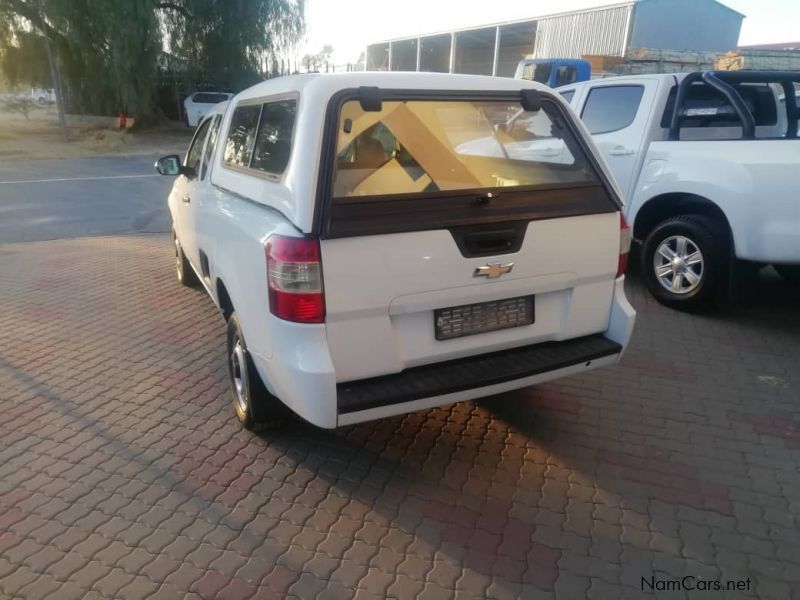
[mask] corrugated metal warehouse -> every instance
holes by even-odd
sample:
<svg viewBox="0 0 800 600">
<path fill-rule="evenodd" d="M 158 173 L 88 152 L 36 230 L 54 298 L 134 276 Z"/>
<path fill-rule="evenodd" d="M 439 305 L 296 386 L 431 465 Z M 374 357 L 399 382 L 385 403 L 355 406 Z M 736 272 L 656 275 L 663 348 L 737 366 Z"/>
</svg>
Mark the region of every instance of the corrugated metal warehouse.
<svg viewBox="0 0 800 600">
<path fill-rule="evenodd" d="M 744 16 L 715 0 L 633 0 L 628 2 L 516 21 L 384 41 L 368 45 L 366 51 L 366 70 L 425 71 L 511 76 L 522 58 L 579 58 L 583 55 L 624 56 L 627 48 L 655 48 L 677 50 L 721 52 L 735 49 Z"/>
</svg>

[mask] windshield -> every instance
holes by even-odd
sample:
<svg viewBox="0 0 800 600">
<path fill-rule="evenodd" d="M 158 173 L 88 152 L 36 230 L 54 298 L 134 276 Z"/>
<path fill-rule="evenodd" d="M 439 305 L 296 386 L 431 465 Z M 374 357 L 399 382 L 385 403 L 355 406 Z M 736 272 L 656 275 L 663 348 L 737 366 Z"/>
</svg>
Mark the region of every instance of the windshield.
<svg viewBox="0 0 800 600">
<path fill-rule="evenodd" d="M 552 63 L 525 63 L 521 72 L 517 77 L 521 79 L 539 82 L 547 85 L 549 82 L 553 67 Z"/>
<path fill-rule="evenodd" d="M 523 111 L 517 101 L 452 101 L 416 100 L 411 101 L 384 101 L 379 112 L 364 112 L 358 101 L 346 101 L 341 109 L 337 147 L 337 162 L 334 180 L 334 197 L 427 193 L 442 191 L 528 186 L 597 181 L 583 153 L 553 113 L 557 110 L 549 102 L 538 112 Z"/>
</svg>

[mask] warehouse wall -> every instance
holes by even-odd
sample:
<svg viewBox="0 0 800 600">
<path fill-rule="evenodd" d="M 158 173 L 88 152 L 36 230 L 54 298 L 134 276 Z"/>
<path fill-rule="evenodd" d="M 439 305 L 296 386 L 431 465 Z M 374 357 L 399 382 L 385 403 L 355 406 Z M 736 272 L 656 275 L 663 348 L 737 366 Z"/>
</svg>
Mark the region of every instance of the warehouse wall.
<svg viewBox="0 0 800 600">
<path fill-rule="evenodd" d="M 632 3 L 609 7 L 557 15 L 540 19 L 537 24 L 534 54 L 535 58 L 579 58 L 584 54 L 620 56 L 625 53 L 628 30 L 628 22 L 632 7 Z"/>
<path fill-rule="evenodd" d="M 387 42 L 383 43 L 372 44 L 367 47 L 366 54 L 366 70 L 373 70 L 384 71 L 389 69 L 389 54 L 390 44 Z"/>
<path fill-rule="evenodd" d="M 453 73 L 485 75 L 493 75 L 493 69 L 496 27 L 486 29 L 457 32 L 455 36 L 455 59 L 453 67 Z"/>
<path fill-rule="evenodd" d="M 420 71 L 426 71 L 448 73 L 450 66 L 450 55 L 452 38 L 451 34 L 443 34 L 445 35 L 432 36 L 420 38 L 421 50 L 421 60 Z"/>
<path fill-rule="evenodd" d="M 640 0 L 635 7 L 629 47 L 642 48 L 660 48 L 674 50 L 709 51 L 713 52 L 733 50 L 737 47 L 743 16 L 712 0 Z"/>
<path fill-rule="evenodd" d="M 391 42 L 391 62 L 390 69 L 394 71 L 417 71 L 417 49 L 418 39 L 411 39 L 401 41 Z"/>
<path fill-rule="evenodd" d="M 637 48 L 703 52 L 729 51 L 736 48 L 743 17 L 715 0 L 629 0 L 614 5 L 560 14 L 535 19 L 451 32 L 455 46 L 453 72 L 513 76 L 518 61 L 527 56 L 538 58 L 580 58 L 584 55 L 611 56 L 624 56 L 628 49 Z M 416 44 L 421 44 L 419 68 L 424 71 L 450 71 L 451 33 L 447 32 L 391 42 L 391 67 L 389 63 L 389 42 L 370 44 L 367 49 L 367 70 L 416 70 Z M 494 39 L 497 28 L 500 32 L 497 61 L 494 65 Z"/>
</svg>

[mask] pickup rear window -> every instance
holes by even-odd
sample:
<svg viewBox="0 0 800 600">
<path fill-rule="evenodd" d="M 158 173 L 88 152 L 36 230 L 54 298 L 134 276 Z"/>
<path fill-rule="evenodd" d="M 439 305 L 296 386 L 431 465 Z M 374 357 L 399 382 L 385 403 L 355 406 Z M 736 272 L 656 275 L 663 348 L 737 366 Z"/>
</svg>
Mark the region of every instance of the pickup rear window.
<svg viewBox="0 0 800 600">
<path fill-rule="evenodd" d="M 365 112 L 358 101 L 346 101 L 341 108 L 336 149 L 337 156 L 333 186 L 333 198 L 423 193 L 427 195 L 458 190 L 477 190 L 597 182 L 596 176 L 580 146 L 575 143 L 549 103 L 536 112 L 524 112 L 517 101 L 432 100 L 384 101 L 379 112 Z"/>
</svg>

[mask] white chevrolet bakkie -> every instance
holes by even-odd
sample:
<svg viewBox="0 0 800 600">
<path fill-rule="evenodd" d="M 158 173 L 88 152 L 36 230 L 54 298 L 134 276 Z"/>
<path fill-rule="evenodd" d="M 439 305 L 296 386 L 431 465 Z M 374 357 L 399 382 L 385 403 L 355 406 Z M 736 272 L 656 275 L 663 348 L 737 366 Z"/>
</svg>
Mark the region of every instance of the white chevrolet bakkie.
<svg viewBox="0 0 800 600">
<path fill-rule="evenodd" d="M 622 217 L 619 195 L 587 132 L 556 93 L 538 83 L 488 77 L 414 73 L 349 73 L 288 76 L 261 83 L 216 106 L 199 126 L 184 161 L 171 155 L 156 162 L 160 173 L 178 175 L 168 201 L 173 222 L 178 278 L 183 284 L 202 284 L 228 323 L 227 346 L 234 410 L 245 428 L 276 423 L 290 410 L 317 426 L 331 428 L 494 394 L 616 363 L 628 343 L 636 316 L 622 291 L 629 233 Z M 521 143 L 529 143 L 529 152 L 510 152 Z"/>
<path fill-rule="evenodd" d="M 754 287 L 754 273 L 768 263 L 788 280 L 800 282 L 800 202 L 797 191 L 800 145 L 795 84 L 800 83 L 800 72 L 731 71 L 629 76 L 594 80 L 558 88 L 584 121 L 611 168 L 626 200 L 626 216 L 636 241 L 641 241 L 641 273 L 654 297 L 675 308 L 694 309 L 706 306 L 724 293 Z"/>
</svg>

